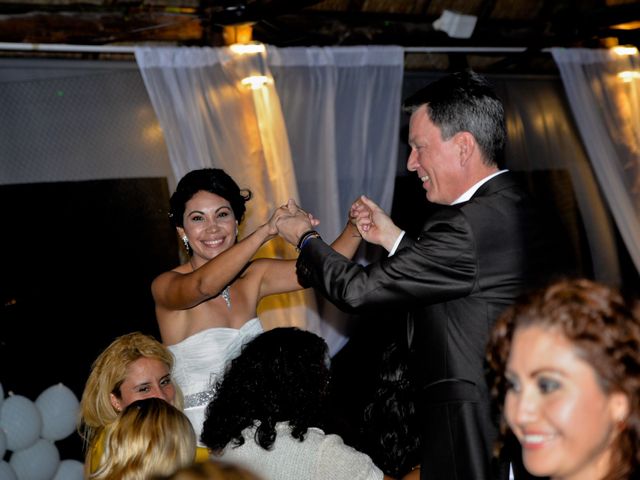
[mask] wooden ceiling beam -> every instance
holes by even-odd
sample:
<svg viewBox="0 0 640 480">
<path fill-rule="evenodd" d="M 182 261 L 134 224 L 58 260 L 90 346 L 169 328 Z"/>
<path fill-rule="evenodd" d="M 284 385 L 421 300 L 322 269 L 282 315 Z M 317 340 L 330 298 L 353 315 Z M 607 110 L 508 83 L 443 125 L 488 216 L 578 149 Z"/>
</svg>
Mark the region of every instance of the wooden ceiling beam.
<svg viewBox="0 0 640 480">
<path fill-rule="evenodd" d="M 121 14 L 117 13 L 50 13 L 35 12 L 21 15 L 0 15 L 0 42 L 52 43 L 80 43 L 90 45 L 123 42 L 200 42 L 203 37 L 203 29 L 200 19 L 193 15 L 183 15 L 160 13 Z"/>
</svg>

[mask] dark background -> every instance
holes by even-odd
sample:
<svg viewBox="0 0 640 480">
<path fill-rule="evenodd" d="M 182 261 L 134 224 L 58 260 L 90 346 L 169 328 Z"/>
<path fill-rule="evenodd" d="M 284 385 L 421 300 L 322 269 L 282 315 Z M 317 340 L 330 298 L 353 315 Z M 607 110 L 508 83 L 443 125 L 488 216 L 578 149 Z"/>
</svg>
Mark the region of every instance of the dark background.
<svg viewBox="0 0 640 480">
<path fill-rule="evenodd" d="M 160 338 L 155 319 L 150 284 L 154 276 L 179 264 L 176 235 L 167 218 L 168 191 L 166 179 L 152 178 L 49 183 L 0 186 L 0 210 L 6 233 L 0 237 L 1 266 L 0 291 L 3 307 L 0 311 L 0 379 L 6 396 L 10 391 L 35 401 L 41 391 L 61 381 L 80 398 L 92 363 L 102 350 L 118 335 L 138 330 Z M 56 443 L 62 459 L 83 459 L 79 438 L 76 433 Z"/>
</svg>

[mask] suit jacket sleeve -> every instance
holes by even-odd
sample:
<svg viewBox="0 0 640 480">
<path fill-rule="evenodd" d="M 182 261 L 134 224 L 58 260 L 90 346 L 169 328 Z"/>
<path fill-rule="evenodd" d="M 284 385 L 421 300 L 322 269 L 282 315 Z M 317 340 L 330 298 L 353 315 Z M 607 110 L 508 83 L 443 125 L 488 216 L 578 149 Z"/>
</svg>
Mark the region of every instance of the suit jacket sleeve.
<svg viewBox="0 0 640 480">
<path fill-rule="evenodd" d="M 466 218 L 457 207 L 442 208 L 428 220 L 417 240 L 404 238 L 395 254 L 378 262 L 363 266 L 340 255 L 320 239 L 314 239 L 308 242 L 297 260 L 297 273 L 301 285 L 318 289 L 321 293 L 343 310 L 352 311 L 396 303 L 408 304 L 423 303 L 437 303 L 467 295 L 473 288 L 478 271 L 476 250 L 472 230 Z"/>
</svg>

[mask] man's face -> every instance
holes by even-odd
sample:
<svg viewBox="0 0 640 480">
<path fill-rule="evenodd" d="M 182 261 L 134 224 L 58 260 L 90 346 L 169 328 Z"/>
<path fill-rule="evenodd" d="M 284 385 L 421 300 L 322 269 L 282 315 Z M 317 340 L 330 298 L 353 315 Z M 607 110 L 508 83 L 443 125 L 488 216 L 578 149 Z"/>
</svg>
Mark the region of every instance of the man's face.
<svg viewBox="0 0 640 480">
<path fill-rule="evenodd" d="M 460 154 L 455 135 L 448 140 L 443 140 L 440 129 L 430 120 L 427 111 L 427 106 L 423 105 L 413 113 L 410 120 L 409 141 L 411 152 L 407 162 L 408 171 L 415 171 L 422 182 L 422 186 L 427 192 L 426 197 L 431 202 L 441 204 L 450 204 L 466 191 L 462 166 L 460 160 Z"/>
</svg>

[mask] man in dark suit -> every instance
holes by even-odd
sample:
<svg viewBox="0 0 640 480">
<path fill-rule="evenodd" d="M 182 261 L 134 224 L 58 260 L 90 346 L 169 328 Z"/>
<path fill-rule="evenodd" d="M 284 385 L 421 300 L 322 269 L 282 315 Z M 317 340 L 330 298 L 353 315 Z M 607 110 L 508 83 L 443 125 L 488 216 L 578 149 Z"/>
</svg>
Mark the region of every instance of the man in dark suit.
<svg viewBox="0 0 640 480">
<path fill-rule="evenodd" d="M 417 404 L 421 430 L 421 479 L 466 480 L 508 478 L 508 463 L 505 458 L 496 459 L 491 452 L 498 434 L 497 420 L 491 407 L 485 368 L 485 345 L 494 322 L 502 310 L 533 283 L 533 275 L 544 263 L 544 238 L 537 238 L 545 231 L 538 226 L 535 210 L 527 195 L 507 170 L 499 170 L 506 136 L 503 106 L 486 79 L 467 70 L 439 79 L 405 101 L 405 107 L 411 114 L 409 134 L 410 154 L 406 167 L 420 178 L 428 200 L 440 206 L 426 221 L 417 240 L 409 239 L 374 202 L 362 196 L 350 212 L 365 240 L 385 247 L 391 254 L 378 262 L 363 267 L 334 252 L 314 231 L 307 214 L 290 203 L 292 216 L 278 221 L 280 235 L 300 249 L 296 268 L 302 286 L 316 288 L 342 309 L 359 312 L 381 306 L 398 305 L 399 312 L 409 309 L 407 338 L 411 351 L 410 366 L 418 393 Z"/>
</svg>

